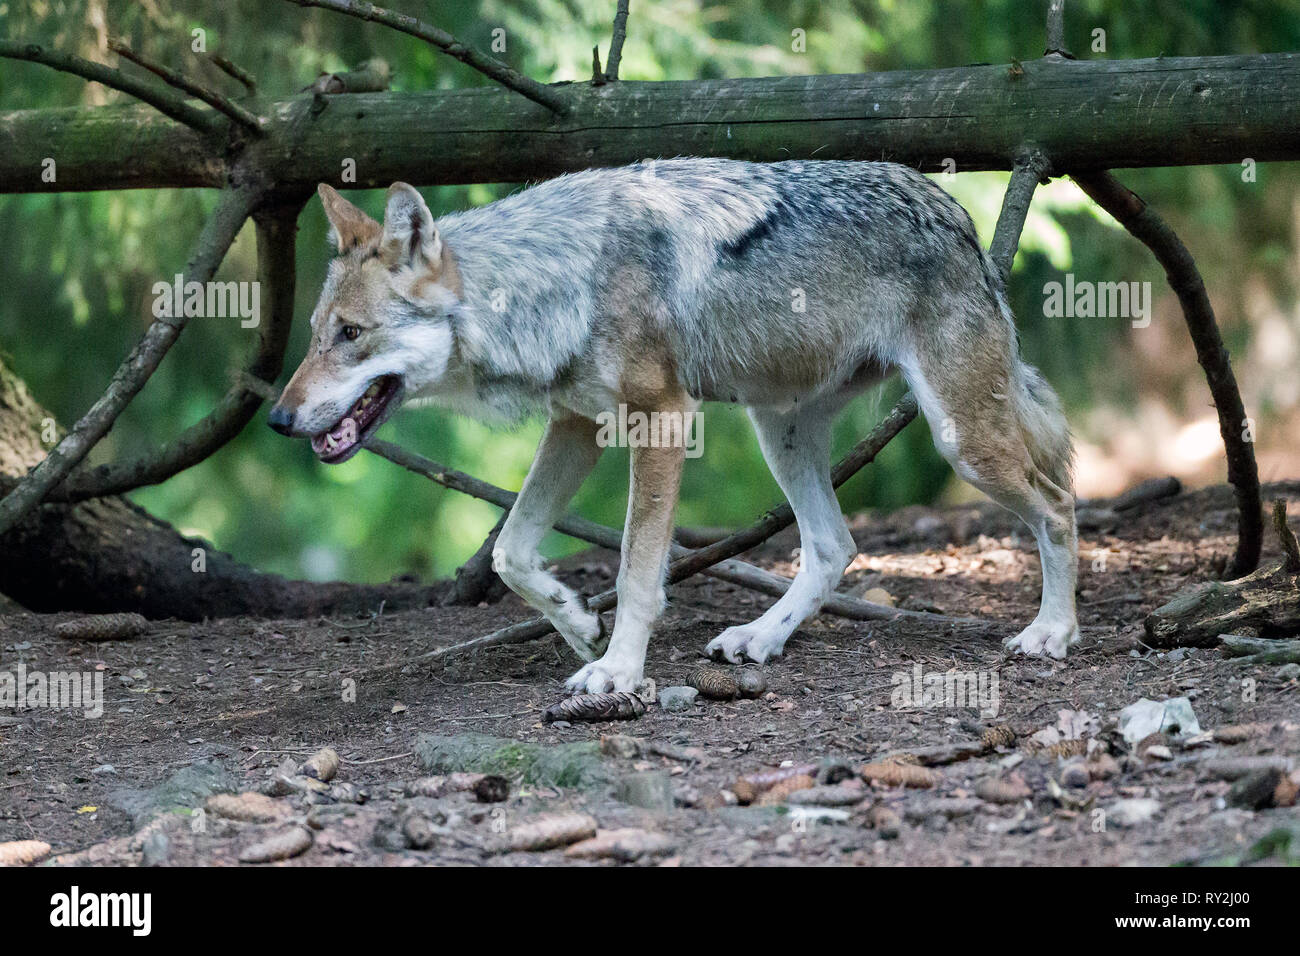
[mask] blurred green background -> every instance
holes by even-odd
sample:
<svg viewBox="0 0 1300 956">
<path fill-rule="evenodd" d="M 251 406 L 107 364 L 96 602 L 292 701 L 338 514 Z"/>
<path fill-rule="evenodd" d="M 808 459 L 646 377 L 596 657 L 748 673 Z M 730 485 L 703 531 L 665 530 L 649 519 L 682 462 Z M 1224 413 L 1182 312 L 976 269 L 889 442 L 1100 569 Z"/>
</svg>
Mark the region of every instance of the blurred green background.
<svg viewBox="0 0 1300 956">
<path fill-rule="evenodd" d="M 1149 472 L 1176 471 L 1195 483 L 1224 480 L 1211 409 L 1177 310 L 1151 257 L 1064 182 L 1039 190 L 1010 289 L 1026 352 L 1062 393 L 1081 442 L 1081 494 L 1108 492 Z M 132 497 L 151 511 L 258 567 L 295 576 L 378 581 L 400 574 L 447 575 L 475 549 L 498 516 L 495 508 L 439 488 L 368 454 L 335 469 L 318 465 L 305 442 L 290 442 L 266 429 L 264 410 L 238 439 L 201 465 Z M 211 191 L 161 190 L 1 197 L 0 349 L 45 405 L 70 424 L 87 408 L 150 319 L 151 285 L 175 275 L 216 196 Z M 634 0 L 621 76 L 635 80 L 868 71 L 1027 60 L 1042 53 L 1044 0 L 825 0 L 785 3 L 774 0 Z M 1177 227 L 1200 263 L 1233 353 L 1257 430 L 1264 478 L 1300 475 L 1300 345 L 1297 165 L 1272 163 L 1247 182 L 1238 166 L 1132 171 L 1121 176 Z M 136 49 L 235 93 L 232 83 L 190 52 L 190 30 L 204 28 L 207 45 L 255 73 L 263 96 L 285 97 L 325 71 L 345 69 L 376 55 L 389 61 L 397 90 L 477 85 L 484 78 L 413 38 L 342 16 L 268 0 L 0 1 L 0 36 L 37 41 L 111 63 L 106 39 L 123 35 Z M 1067 44 L 1082 58 L 1236 54 L 1300 50 L 1300 7 L 1292 0 L 1155 0 L 1145 3 L 1074 0 L 1067 5 Z M 607 51 L 614 0 L 489 0 L 434 4 L 389 0 L 387 6 L 422 17 L 486 51 L 496 28 L 505 28 L 507 62 L 545 81 L 589 79 L 592 45 Z M 162 442 L 209 411 L 253 344 L 235 320 L 196 320 L 93 457 L 97 462 Z M 678 523 L 733 526 L 750 520 L 779 498 L 742 411 L 707 405 L 703 458 L 688 462 Z M 429 410 L 407 409 L 385 426 L 384 436 L 509 489 L 520 487 L 541 423 L 505 432 Z M 914 426 L 840 493 L 847 511 L 960 498 L 966 493 L 933 451 L 927 429 Z M 1043 319 L 1043 285 L 1067 272 L 1098 281 L 1152 281 L 1157 301 L 1153 328 L 1139 332 L 1123 319 Z M 35 65 L 0 61 L 0 110 L 120 102 L 121 95 Z M 304 353 L 309 315 L 328 259 L 323 213 L 314 199 L 300 218 L 297 313 L 286 375 Z M 611 449 L 576 501 L 578 511 L 603 523 L 622 524 L 627 453 Z M 986 243 L 996 220 L 1005 174 L 960 174 L 935 178 L 969 208 Z M 862 436 L 899 392 L 896 384 L 854 404 L 837 424 L 837 452 Z M 424 190 L 435 214 L 492 201 L 522 184 L 487 184 Z M 255 279 L 255 248 L 250 225 L 228 255 L 219 279 Z M 379 216 L 382 192 L 351 192 L 348 197 Z M 791 49 L 795 29 L 806 31 L 806 53 Z M 1091 51 L 1095 29 L 1105 30 L 1106 52 Z M 551 554 L 577 546 L 554 535 Z"/>
</svg>

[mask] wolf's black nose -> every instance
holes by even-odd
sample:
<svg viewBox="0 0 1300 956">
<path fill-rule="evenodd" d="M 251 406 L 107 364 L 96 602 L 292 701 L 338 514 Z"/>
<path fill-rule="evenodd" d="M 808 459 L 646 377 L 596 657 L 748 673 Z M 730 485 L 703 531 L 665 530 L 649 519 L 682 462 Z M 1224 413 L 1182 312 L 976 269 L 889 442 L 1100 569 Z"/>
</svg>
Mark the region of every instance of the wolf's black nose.
<svg viewBox="0 0 1300 956">
<path fill-rule="evenodd" d="M 294 413 L 277 404 L 271 410 L 268 416 L 268 424 L 272 429 L 285 436 L 291 436 L 293 432 Z"/>
</svg>

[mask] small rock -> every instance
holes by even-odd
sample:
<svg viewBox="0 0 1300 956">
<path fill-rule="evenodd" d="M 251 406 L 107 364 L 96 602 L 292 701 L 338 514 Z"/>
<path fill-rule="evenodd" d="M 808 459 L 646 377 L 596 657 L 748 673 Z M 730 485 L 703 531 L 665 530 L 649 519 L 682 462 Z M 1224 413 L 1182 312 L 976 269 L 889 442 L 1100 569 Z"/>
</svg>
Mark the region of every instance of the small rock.
<svg viewBox="0 0 1300 956">
<path fill-rule="evenodd" d="M 145 867 L 156 867 L 165 865 L 169 857 L 170 851 L 170 841 L 167 835 L 160 830 L 154 830 L 146 838 L 143 844 L 141 865 Z"/>
<path fill-rule="evenodd" d="M 925 536 L 947 530 L 948 526 L 946 520 L 928 514 L 917 519 L 913 525 L 913 532 L 919 536 Z"/>
<path fill-rule="evenodd" d="M 1292 662 L 1279 666 L 1275 672 L 1275 676 L 1280 679 L 1288 680 L 1300 678 L 1300 663 Z"/>
<path fill-rule="evenodd" d="M 615 789 L 615 798 L 624 803 L 650 810 L 660 812 L 671 810 L 674 806 L 671 779 L 666 771 L 650 771 L 626 776 L 619 780 Z"/>
<path fill-rule="evenodd" d="M 640 755 L 641 749 L 640 742 L 637 738 L 627 735 L 617 734 L 602 735 L 600 739 L 600 748 L 602 755 L 625 759 L 631 759 Z"/>
<path fill-rule="evenodd" d="M 663 710 L 670 712 L 684 712 L 692 709 L 699 694 L 696 688 L 684 686 L 674 686 L 664 688 L 658 692 L 659 703 Z"/>
<path fill-rule="evenodd" d="M 736 674 L 736 679 L 740 697 L 746 699 L 758 699 L 766 692 L 768 685 L 767 679 L 763 671 L 756 667 L 748 666 L 743 668 Z"/>
<path fill-rule="evenodd" d="M 880 587 L 874 587 L 866 590 L 861 594 L 861 599 L 868 602 L 889 607 L 896 607 L 896 600 L 893 595 L 885 589 Z"/>
<path fill-rule="evenodd" d="M 427 849 L 435 843 L 436 836 L 431 822 L 419 813 L 412 812 L 405 815 L 402 820 L 400 829 L 406 843 L 410 848 L 420 850 Z"/>
<path fill-rule="evenodd" d="M 977 798 L 947 797 L 941 797 L 910 804 L 905 809 L 906 818 L 915 822 L 923 822 L 934 816 L 941 816 L 949 819 L 967 816 L 976 812 L 983 805 L 983 801 Z"/>
<path fill-rule="evenodd" d="M 1255 771 L 1241 778 L 1232 785 L 1226 797 L 1226 801 L 1228 805 L 1250 810 L 1259 810 L 1268 808 L 1274 805 L 1274 799 L 1278 784 L 1284 777 L 1282 770 L 1276 767 L 1272 767 Z"/>
<path fill-rule="evenodd" d="M 1160 809 L 1159 801 L 1149 798 L 1130 798 L 1117 801 L 1106 810 L 1107 820 L 1122 828 L 1136 827 L 1151 820 Z"/>
</svg>

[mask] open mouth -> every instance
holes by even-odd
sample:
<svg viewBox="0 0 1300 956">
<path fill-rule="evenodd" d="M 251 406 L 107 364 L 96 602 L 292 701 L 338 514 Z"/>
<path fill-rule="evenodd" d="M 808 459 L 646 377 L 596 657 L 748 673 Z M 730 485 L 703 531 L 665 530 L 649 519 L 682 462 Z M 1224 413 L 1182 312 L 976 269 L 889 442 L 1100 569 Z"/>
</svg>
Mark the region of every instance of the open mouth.
<svg viewBox="0 0 1300 956">
<path fill-rule="evenodd" d="M 401 391 L 401 380 L 396 376 L 384 376 L 373 381 L 343 417 L 331 428 L 310 438 L 312 449 L 324 464 L 337 464 L 346 461 L 359 451 L 365 438 L 380 426 L 396 406 L 396 400 Z"/>
</svg>

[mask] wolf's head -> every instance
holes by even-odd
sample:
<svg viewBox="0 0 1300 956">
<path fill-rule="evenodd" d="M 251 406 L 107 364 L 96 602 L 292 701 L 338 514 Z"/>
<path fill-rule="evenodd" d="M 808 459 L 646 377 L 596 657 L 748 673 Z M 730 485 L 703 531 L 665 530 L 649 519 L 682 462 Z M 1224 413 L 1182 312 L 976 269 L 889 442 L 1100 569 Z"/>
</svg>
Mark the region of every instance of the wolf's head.
<svg viewBox="0 0 1300 956">
<path fill-rule="evenodd" d="M 408 184 L 396 183 L 389 189 L 382 226 L 323 183 L 318 189 L 339 255 L 330 264 L 325 284 L 311 319 L 312 334 L 307 353 L 269 415 L 269 426 L 288 436 L 310 436 L 313 449 L 322 461 L 334 465 L 350 458 L 405 397 L 431 391 L 446 374 L 455 352 L 451 318 L 459 304 L 460 284 L 452 252 L 444 245 L 422 196 Z"/>
</svg>

